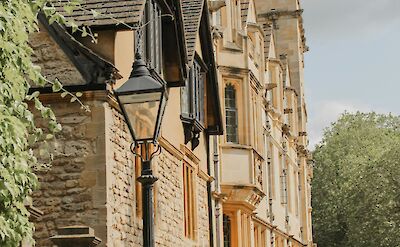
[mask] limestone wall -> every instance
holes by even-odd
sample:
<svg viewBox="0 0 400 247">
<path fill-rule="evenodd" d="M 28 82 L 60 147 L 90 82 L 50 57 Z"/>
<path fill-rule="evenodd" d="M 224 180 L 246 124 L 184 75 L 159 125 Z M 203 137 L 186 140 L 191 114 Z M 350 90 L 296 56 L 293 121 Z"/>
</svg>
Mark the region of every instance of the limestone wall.
<svg viewBox="0 0 400 247">
<path fill-rule="evenodd" d="M 107 246 L 133 246 L 138 245 L 141 241 L 139 237 L 141 235 L 139 231 L 141 227 L 140 222 L 136 220 L 135 213 L 136 206 L 135 201 L 135 170 L 134 157 L 129 150 L 131 139 L 130 135 L 121 115 L 116 110 L 112 108 L 106 103 L 105 118 L 106 134 L 105 132 L 106 144 L 106 169 L 107 173 L 106 177 L 107 181 Z"/>
<path fill-rule="evenodd" d="M 121 116 L 117 111 L 109 106 L 106 106 L 106 124 L 107 188 L 107 205 L 108 246 L 141 246 L 142 240 L 142 223 L 140 218 L 136 216 L 135 179 L 139 174 L 135 174 L 135 169 L 134 156 L 129 152 L 130 136 Z M 155 206 L 155 228 L 156 246 L 172 247 L 177 246 L 208 246 L 209 242 L 208 223 L 208 211 L 206 181 L 198 176 L 196 185 L 197 191 L 196 195 L 197 201 L 198 217 L 197 219 L 198 237 L 195 242 L 185 239 L 184 234 L 184 218 L 182 153 L 172 154 L 164 149 L 161 154 L 153 160 L 153 167 L 155 174 L 159 179 L 156 183 L 154 188 Z"/>
<path fill-rule="evenodd" d="M 40 189 L 33 194 L 33 205 L 43 211 L 44 215 L 35 224 L 36 229 L 34 237 L 37 241 L 37 246 L 44 247 L 53 246 L 48 238 L 56 234 L 56 228 L 73 225 L 88 225 L 92 227 L 100 238 L 104 239 L 106 231 L 105 185 L 104 118 L 104 110 L 101 101 L 85 102 L 91 106 L 91 113 L 82 112 L 78 104 L 66 102 L 51 104 L 59 121 L 63 126 L 62 132 L 56 136 L 56 140 L 49 142 L 54 155 L 54 160 L 51 164 L 51 168 L 47 171 L 41 171 L 37 173 L 40 181 Z"/>
<path fill-rule="evenodd" d="M 42 73 L 47 79 L 52 80 L 58 78 L 63 84 L 74 85 L 86 83 L 80 73 L 66 55 L 60 48 L 58 44 L 52 39 L 48 33 L 44 31 L 44 27 L 41 26 L 41 32 L 36 32 L 30 35 L 30 39 L 29 42 L 32 47 L 34 51 L 33 55 L 32 60 L 36 65 L 40 65 Z"/>
<path fill-rule="evenodd" d="M 36 230 L 35 236 L 38 247 L 49 247 L 53 244 L 48 238 L 57 234 L 56 228 L 74 225 L 84 225 L 94 228 L 96 236 L 100 237 L 103 241 L 100 246 L 141 246 L 142 240 L 142 220 L 136 216 L 136 208 L 135 177 L 136 179 L 134 157 L 129 149 L 131 138 L 127 128 L 119 112 L 105 102 L 99 101 L 85 101 L 90 105 L 91 113 L 85 113 L 80 110 L 78 105 L 67 102 L 61 103 L 51 103 L 60 122 L 63 126 L 63 130 L 50 145 L 55 157 L 50 170 L 38 173 L 42 188 L 33 194 L 34 205 L 44 212 L 44 216 L 35 223 Z M 159 179 L 155 186 L 155 229 L 156 245 L 166 247 L 185 246 L 209 246 L 209 223 L 208 216 L 207 183 L 204 177 L 199 175 L 195 178 L 197 219 L 197 237 L 195 242 L 184 238 L 183 166 L 184 154 L 175 147 L 178 151 L 174 154 L 164 149 L 161 155 L 153 160 L 154 172 Z"/>
</svg>

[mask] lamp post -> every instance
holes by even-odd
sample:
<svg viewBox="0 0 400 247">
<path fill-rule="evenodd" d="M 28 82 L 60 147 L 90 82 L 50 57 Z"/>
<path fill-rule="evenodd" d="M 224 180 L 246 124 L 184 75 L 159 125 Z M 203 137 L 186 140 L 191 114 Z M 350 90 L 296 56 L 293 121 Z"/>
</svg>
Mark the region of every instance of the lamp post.
<svg viewBox="0 0 400 247">
<path fill-rule="evenodd" d="M 153 185 L 158 180 L 153 174 L 151 163 L 152 159 L 160 149 L 160 145 L 154 153 L 150 154 L 149 151 L 150 145 L 157 145 L 162 120 L 168 98 L 166 84 L 162 78 L 156 73 L 149 70 L 138 52 L 135 57 L 132 72 L 128 81 L 123 84 L 119 89 L 113 90 L 123 115 L 133 139 L 133 143 L 131 148 L 133 153 L 142 159 L 142 168 L 141 175 L 138 179 L 142 186 L 143 230 L 143 247 L 154 247 L 154 216 Z M 133 151 L 140 144 L 144 150 L 144 155 L 141 156 Z"/>
</svg>

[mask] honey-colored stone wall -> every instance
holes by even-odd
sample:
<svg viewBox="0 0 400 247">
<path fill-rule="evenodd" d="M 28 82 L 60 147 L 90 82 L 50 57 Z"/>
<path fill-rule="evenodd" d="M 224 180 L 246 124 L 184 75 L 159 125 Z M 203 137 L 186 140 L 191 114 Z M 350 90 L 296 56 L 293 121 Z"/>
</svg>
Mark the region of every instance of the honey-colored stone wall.
<svg viewBox="0 0 400 247">
<path fill-rule="evenodd" d="M 142 240 L 142 221 L 136 216 L 135 179 L 139 174 L 135 174 L 134 158 L 133 154 L 129 152 L 130 140 L 130 135 L 120 113 L 114 109 L 107 105 L 106 110 L 106 124 L 107 188 L 107 192 L 108 214 L 107 218 L 108 232 L 108 246 L 141 246 Z M 159 179 L 155 184 L 154 188 L 155 206 L 155 238 L 156 246 L 172 247 L 177 246 L 209 246 L 208 212 L 207 197 L 207 183 L 203 178 L 197 177 L 197 183 L 195 187 L 197 191 L 196 195 L 197 201 L 197 241 L 191 241 L 184 238 L 184 223 L 183 176 L 182 157 L 178 157 L 163 149 L 162 153 L 152 161 L 153 169 L 155 174 Z"/>
<path fill-rule="evenodd" d="M 126 125 L 121 114 L 105 103 L 105 121 L 106 131 L 105 135 L 106 141 L 106 169 L 107 173 L 106 177 L 107 189 L 106 187 L 107 199 L 107 246 L 135 246 L 140 244 L 140 235 L 141 224 L 136 218 L 135 213 L 136 209 L 135 196 L 135 169 L 134 156 L 129 150 L 131 138 Z"/>
<path fill-rule="evenodd" d="M 51 151 L 54 155 L 54 159 L 49 170 L 44 170 L 37 173 L 40 183 L 40 189 L 33 194 L 33 205 L 42 211 L 44 215 L 34 223 L 36 230 L 34 236 L 37 242 L 36 246 L 45 247 L 53 246 L 48 238 L 56 234 L 56 228 L 73 225 L 88 225 L 93 228 L 99 238 L 105 238 L 106 228 L 106 211 L 105 204 L 106 200 L 105 187 L 105 166 L 104 111 L 102 103 L 97 101 L 85 102 L 91 107 L 91 113 L 86 113 L 81 110 L 78 104 L 66 102 L 51 104 L 63 129 L 49 144 Z"/>
<path fill-rule="evenodd" d="M 41 31 L 31 34 L 29 42 L 34 51 L 32 59 L 33 63 L 41 67 L 42 74 L 49 80 L 54 81 L 57 77 L 63 84 L 74 85 L 81 84 L 85 82 L 82 76 L 79 72 L 74 65 L 60 47 L 51 37 L 45 30 L 43 26 L 40 26 Z"/>
<path fill-rule="evenodd" d="M 33 205 L 44 212 L 44 216 L 35 222 L 36 231 L 35 238 L 39 247 L 49 247 L 53 245 L 48 238 L 57 234 L 56 228 L 74 225 L 85 225 L 91 227 L 95 230 L 95 235 L 101 238 L 103 242 L 98 246 L 141 246 L 142 240 L 142 220 L 136 216 L 136 203 L 135 178 L 140 174 L 135 174 L 135 167 L 134 156 L 130 151 L 131 137 L 120 113 L 108 103 L 103 101 L 84 101 L 90 106 L 91 112 L 87 113 L 80 110 L 78 105 L 70 102 L 56 103 L 51 104 L 63 128 L 62 132 L 58 134 L 56 140 L 50 142 L 50 146 L 55 156 L 50 170 L 39 172 L 41 187 L 33 196 Z M 183 165 L 183 153 L 173 154 L 164 149 L 153 161 L 155 175 L 159 178 L 154 187 L 155 207 L 155 230 L 156 246 L 172 247 L 179 246 L 209 246 L 209 228 L 207 190 L 207 183 L 203 176 L 195 176 L 197 223 L 196 227 L 197 237 L 195 241 L 189 240 L 184 237 Z"/>
</svg>

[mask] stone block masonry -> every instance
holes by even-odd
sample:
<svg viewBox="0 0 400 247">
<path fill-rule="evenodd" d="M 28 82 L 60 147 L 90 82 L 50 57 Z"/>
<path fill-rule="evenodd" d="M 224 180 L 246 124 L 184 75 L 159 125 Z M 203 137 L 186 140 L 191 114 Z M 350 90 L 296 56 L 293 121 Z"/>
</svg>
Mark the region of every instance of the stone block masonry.
<svg viewBox="0 0 400 247">
<path fill-rule="evenodd" d="M 42 74 L 46 76 L 48 80 L 53 80 L 57 78 L 64 84 L 74 85 L 81 84 L 85 83 L 85 82 L 81 74 L 60 48 L 58 44 L 53 40 L 47 32 L 41 31 L 42 32 L 37 32 L 30 35 L 30 39 L 29 41 L 34 51 L 32 59 L 33 62 L 41 67 Z M 40 24 L 40 29 L 43 30 L 45 29 Z"/>
<path fill-rule="evenodd" d="M 106 219 L 105 166 L 105 160 L 104 117 L 98 117 L 105 114 L 102 103 L 97 101 L 86 102 L 90 107 L 92 112 L 86 113 L 79 109 L 79 105 L 70 103 L 56 103 L 51 104 L 63 129 L 50 144 L 54 155 L 54 159 L 49 170 L 38 172 L 40 184 L 40 189 L 33 194 L 34 205 L 45 213 L 35 224 L 36 231 L 34 236 L 37 242 L 37 246 L 49 247 L 54 245 L 48 238 L 57 234 L 57 228 L 74 225 L 90 225 L 101 238 L 105 236 L 106 230 Z"/>
<path fill-rule="evenodd" d="M 134 157 L 129 149 L 131 142 L 131 138 L 127 128 L 119 112 L 109 106 L 106 106 L 106 126 L 107 185 L 107 206 L 108 214 L 107 218 L 108 234 L 108 246 L 141 246 L 142 242 L 142 222 L 135 214 L 136 210 L 135 185 L 135 178 L 140 174 L 135 174 Z M 200 178 L 196 178 L 197 182 L 198 230 L 198 239 L 195 241 L 189 241 L 184 238 L 184 229 L 183 174 L 182 160 L 163 149 L 163 152 L 152 161 L 155 174 L 159 179 L 156 183 L 154 188 L 155 214 L 155 240 L 156 246 L 170 247 L 177 246 L 208 246 L 209 241 L 208 214 L 206 182 Z"/>
<path fill-rule="evenodd" d="M 122 246 L 142 246 L 142 220 L 136 214 L 136 177 L 140 174 L 135 174 L 135 156 L 130 152 L 131 138 L 121 114 L 103 98 L 99 100 L 86 100 L 85 104 L 90 105 L 91 112 L 85 113 L 79 109 L 79 105 L 66 102 L 50 103 L 64 129 L 50 144 L 54 153 L 54 160 L 50 169 L 38 173 L 41 185 L 40 190 L 36 191 L 33 197 L 34 205 L 44 212 L 44 216 L 35 222 L 36 231 L 35 238 L 39 247 L 50 247 L 54 244 L 48 239 L 58 233 L 56 229 L 76 225 L 83 225 L 93 228 L 96 236 L 103 240 L 99 246 L 117 247 Z M 196 223 L 197 236 L 194 241 L 186 239 L 184 235 L 184 225 L 183 164 L 182 157 L 164 150 L 153 161 L 154 172 L 159 179 L 155 185 L 155 230 L 156 246 L 168 247 L 209 246 L 209 236 L 207 194 L 207 182 L 199 176 L 195 177 L 197 219 Z"/>
</svg>

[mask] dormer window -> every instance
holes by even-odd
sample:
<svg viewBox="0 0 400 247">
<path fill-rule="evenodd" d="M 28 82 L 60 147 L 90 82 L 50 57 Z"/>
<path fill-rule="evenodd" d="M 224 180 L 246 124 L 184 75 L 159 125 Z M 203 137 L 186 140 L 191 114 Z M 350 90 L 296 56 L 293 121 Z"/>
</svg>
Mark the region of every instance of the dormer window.
<svg viewBox="0 0 400 247">
<path fill-rule="evenodd" d="M 142 22 L 140 28 L 137 33 L 135 37 L 141 37 L 141 50 L 143 57 L 148 64 L 149 68 L 154 69 L 157 73 L 162 74 L 162 14 L 161 9 L 158 3 L 154 0 L 147 0 L 146 3 Z"/>
<path fill-rule="evenodd" d="M 186 86 L 181 89 L 182 100 L 181 102 L 182 110 L 181 112 L 182 118 L 191 120 L 196 122 L 200 126 L 204 126 L 205 106 L 204 107 L 205 85 L 205 72 L 203 68 L 200 64 L 199 60 L 196 59 L 193 64 L 190 70 L 189 75 L 186 81 Z"/>
<path fill-rule="evenodd" d="M 191 68 L 188 75 L 185 86 L 181 88 L 181 118 L 183 123 L 185 127 L 185 143 L 187 143 L 194 138 L 197 138 L 199 133 L 204 130 L 205 122 L 205 100 L 206 66 L 198 55 L 196 53 L 195 59 Z"/>
</svg>

